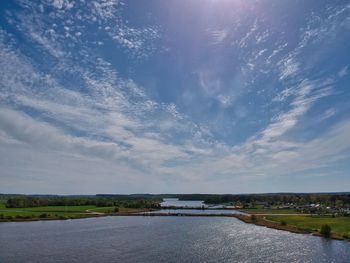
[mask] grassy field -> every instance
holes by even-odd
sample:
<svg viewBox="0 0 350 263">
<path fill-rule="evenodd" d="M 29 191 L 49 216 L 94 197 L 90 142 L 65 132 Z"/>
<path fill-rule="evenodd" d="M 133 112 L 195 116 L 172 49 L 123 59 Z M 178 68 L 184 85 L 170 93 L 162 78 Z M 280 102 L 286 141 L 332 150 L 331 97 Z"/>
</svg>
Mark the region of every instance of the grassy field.
<svg viewBox="0 0 350 263">
<path fill-rule="evenodd" d="M 98 215 L 97 213 L 103 213 L 107 214 L 116 212 L 114 207 L 99 207 L 91 205 L 79 206 L 46 206 L 42 207 L 22 208 L 6 208 L 4 202 L 0 202 L 0 221 L 22 220 L 27 220 L 34 219 L 32 220 L 43 219 L 64 219 L 83 218 L 90 217 Z M 150 211 L 148 209 L 128 208 L 120 207 L 118 212 L 123 213 L 134 213 L 146 211 Z"/>
<path fill-rule="evenodd" d="M 270 215 L 265 217 L 266 219 L 277 222 L 285 221 L 289 225 L 304 229 L 315 231 L 319 231 L 323 224 L 327 224 L 331 226 L 333 232 L 341 236 L 345 235 L 350 236 L 350 217 L 341 217 L 321 216 L 323 217 L 301 216 L 303 215 L 297 216 L 293 215 L 287 216 L 276 216 Z"/>
<path fill-rule="evenodd" d="M 239 209 L 240 211 L 251 214 L 300 214 L 300 212 L 295 209 L 268 209 L 259 208 L 255 209 Z"/>
<path fill-rule="evenodd" d="M 22 208 L 6 208 L 4 204 L 0 202 L 0 214 L 4 217 L 27 217 L 36 218 L 42 216 L 46 213 L 47 217 L 76 218 L 87 217 L 91 215 L 85 210 L 93 211 L 95 209 L 100 209 L 104 211 L 109 210 L 113 211 L 114 207 L 107 207 L 85 206 L 48 206 L 44 207 Z"/>
</svg>

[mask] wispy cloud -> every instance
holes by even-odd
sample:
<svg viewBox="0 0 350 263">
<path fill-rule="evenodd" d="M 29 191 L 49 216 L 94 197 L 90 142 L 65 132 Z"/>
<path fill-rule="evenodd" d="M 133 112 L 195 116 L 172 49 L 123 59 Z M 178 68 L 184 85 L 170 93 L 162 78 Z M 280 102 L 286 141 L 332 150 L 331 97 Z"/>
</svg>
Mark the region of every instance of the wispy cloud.
<svg viewBox="0 0 350 263">
<path fill-rule="evenodd" d="M 340 77 L 344 77 L 344 76 L 348 75 L 348 66 L 343 67 L 338 73 L 339 78 Z"/>
<path fill-rule="evenodd" d="M 229 33 L 228 29 L 221 29 L 217 30 L 214 30 L 210 31 L 210 33 L 212 40 L 212 44 L 215 45 L 222 44 L 227 38 L 229 34 Z"/>
<path fill-rule="evenodd" d="M 151 96 L 142 84 L 147 83 L 144 75 L 138 81 L 133 73 L 142 59 L 149 58 L 157 52 L 162 32 L 161 25 L 130 23 L 123 16 L 124 3 L 117 1 L 92 1 L 84 4 L 80 1 L 56 0 L 39 4 L 28 1 L 19 1 L 20 10 L 7 13 L 7 22 L 16 34 L 7 32 L 5 27 L 0 28 L 0 66 L 2 70 L 0 77 L 0 164 L 3 171 L 0 177 L 1 191 L 19 191 L 15 189 L 38 189 L 44 191 L 63 192 L 57 185 L 65 188 L 64 192 L 72 194 L 81 181 L 80 192 L 201 191 L 249 191 L 249 184 L 270 178 L 288 177 L 293 173 L 316 174 L 322 169 L 332 167 L 350 158 L 350 125 L 347 115 L 306 139 L 296 132 L 310 112 L 324 101 L 339 93 L 337 87 L 339 80 L 348 75 L 348 65 L 341 64 L 334 70 L 321 74 L 310 69 L 317 66 L 316 59 L 306 59 L 308 52 L 329 36 L 334 39 L 340 29 L 347 26 L 348 5 L 327 9 L 324 20 L 311 16 L 296 38 L 291 40 L 279 35 L 279 27 L 268 26 L 263 15 L 241 21 L 240 25 L 206 26 L 204 39 L 210 38 L 209 48 L 215 55 L 215 63 L 205 63 L 209 52 L 198 51 L 193 60 L 177 63 L 183 67 L 191 65 L 178 75 L 190 79 L 191 91 L 200 102 L 191 106 L 202 115 L 201 108 L 214 108 L 210 115 L 197 118 L 175 98 L 161 100 L 156 96 Z M 334 105 L 326 105 L 319 110 L 319 123 L 341 116 L 341 110 Z M 112 61 L 106 51 L 113 50 L 126 57 L 125 61 Z M 226 122 L 223 129 L 215 120 L 221 118 Z M 125 70 L 127 59 L 132 59 L 132 67 Z M 159 74 L 179 69 L 171 66 Z M 217 56 L 216 52 L 223 50 L 225 56 Z M 106 44 L 103 52 L 98 48 Z M 166 67 L 159 63 L 158 68 Z"/>
</svg>

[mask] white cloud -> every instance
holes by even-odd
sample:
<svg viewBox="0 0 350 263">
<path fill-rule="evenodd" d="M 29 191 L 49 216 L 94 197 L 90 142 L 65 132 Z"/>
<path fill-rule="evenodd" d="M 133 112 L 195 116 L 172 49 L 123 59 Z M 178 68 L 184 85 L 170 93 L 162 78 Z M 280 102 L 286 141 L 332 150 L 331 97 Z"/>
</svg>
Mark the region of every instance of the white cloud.
<svg viewBox="0 0 350 263">
<path fill-rule="evenodd" d="M 284 104 L 267 125 L 243 142 L 235 145 L 215 139 L 210 127 L 193 122 L 173 103 L 160 103 L 148 97 L 144 90 L 131 79 L 123 79 L 109 62 L 94 54 L 83 39 L 90 33 L 79 27 L 80 22 L 90 22 L 99 28 L 104 37 L 114 38 L 117 43 L 136 56 L 151 54 L 155 48 L 153 41 L 160 37 L 159 27 L 134 28 L 121 21 L 118 1 L 92 1 L 87 3 L 88 13 L 67 15 L 65 10 L 74 6 L 79 10 L 78 2 L 57 0 L 52 3 L 57 10 L 52 15 L 57 25 L 46 31 L 45 14 L 25 12 L 20 14 L 18 29 L 24 36 L 36 43 L 39 52 L 45 51 L 55 58 L 54 68 L 45 73 L 37 67 L 35 58 L 26 56 L 26 52 L 14 45 L 10 35 L 0 31 L 0 65 L 2 72 L 0 79 L 0 164 L 2 171 L 0 178 L 1 190 L 31 189 L 60 193 L 64 187 L 66 193 L 79 192 L 137 192 L 186 189 L 191 185 L 190 191 L 211 189 L 240 190 L 240 183 L 257 181 L 261 178 L 281 176 L 296 172 L 303 172 L 332 166 L 343 160 L 349 160 L 350 143 L 348 139 L 350 123 L 344 120 L 308 141 L 293 135 L 293 129 L 297 127 L 300 121 L 319 100 L 333 94 L 336 81 L 331 79 L 315 79 L 308 76 L 301 70 L 304 66 L 302 59 L 303 49 L 328 32 L 336 30 L 332 25 L 346 10 L 340 11 L 326 21 L 330 25 L 320 26 L 315 22 L 305 29 L 296 48 L 288 53 L 287 44 L 280 40 L 272 50 L 262 47 L 251 52 L 251 59 L 243 59 L 244 65 L 250 66 L 252 71 L 260 69 L 260 60 L 266 56 L 266 64 L 280 82 L 282 91 L 272 91 L 271 102 Z M 236 102 L 242 85 L 227 85 L 215 70 L 206 68 L 197 72 L 199 86 L 204 95 L 214 99 L 222 106 L 219 110 L 226 110 Z M 239 42 L 241 49 L 247 47 L 250 39 L 262 45 L 270 35 L 270 31 L 260 30 L 257 19 Z M 221 44 L 231 37 L 229 29 L 210 31 L 213 44 Z M 231 112 L 237 120 L 246 119 L 249 105 L 241 106 L 237 103 Z M 81 86 L 67 85 L 59 76 L 73 75 Z M 67 44 L 78 46 L 81 53 L 91 57 L 65 53 Z M 331 107 L 320 117 L 324 120 L 336 114 L 337 110 Z M 348 74 L 348 68 L 344 67 L 338 73 L 338 78 Z M 23 1 L 23 7 L 35 7 L 30 1 Z M 261 83 L 261 89 L 268 89 L 269 83 Z M 47 10 L 46 5 L 38 9 Z M 82 90 L 75 89 L 82 86 Z"/>
<path fill-rule="evenodd" d="M 214 30 L 210 31 L 210 35 L 212 40 L 211 44 L 215 45 L 222 44 L 227 38 L 229 34 L 229 33 L 228 29 L 217 29 L 219 30 Z"/>
<path fill-rule="evenodd" d="M 64 0 L 53 0 L 52 3 L 52 4 L 55 8 L 62 9 L 71 9 L 74 5 L 74 1 Z"/>
<path fill-rule="evenodd" d="M 284 134 L 296 125 L 298 118 L 305 114 L 317 100 L 329 95 L 332 94 L 331 88 L 327 87 L 319 89 L 317 82 L 312 82 L 305 80 L 298 86 L 293 89 L 288 89 L 281 92 L 278 96 L 280 100 L 284 100 L 290 96 L 295 96 L 291 103 L 291 108 L 288 112 L 281 113 L 276 117 L 275 117 L 273 121 L 262 133 L 263 139 L 268 141 L 274 137 L 278 137 Z"/>
<path fill-rule="evenodd" d="M 233 105 L 238 96 L 238 90 L 242 87 L 232 87 L 228 88 L 226 83 L 223 83 L 221 77 L 217 76 L 215 72 L 208 69 L 201 69 L 196 72 L 198 77 L 198 83 L 205 96 L 209 97 L 215 100 L 220 103 L 224 107 L 229 107 Z"/>
<path fill-rule="evenodd" d="M 319 121 L 323 121 L 332 117 L 335 115 L 336 115 L 337 111 L 335 108 L 331 108 L 327 110 L 319 117 Z"/>
<path fill-rule="evenodd" d="M 344 76 L 348 75 L 348 67 L 346 66 L 344 67 L 339 71 L 337 75 L 340 77 L 344 77 Z"/>
<path fill-rule="evenodd" d="M 133 81 L 121 79 L 108 63 L 99 58 L 95 59 L 95 68 L 93 72 L 83 68 L 75 67 L 75 74 L 85 82 L 85 87 L 88 93 L 82 93 L 70 90 L 66 87 L 59 84 L 53 76 L 44 75 L 35 69 L 26 57 L 6 42 L 3 35 L 1 58 L 5 70 L 0 80 L 2 91 L 1 102 L 3 106 L 0 116 L 0 141 L 3 145 L 16 144 L 23 146 L 14 148 L 23 153 L 27 148 L 32 148 L 36 155 L 41 156 L 46 152 L 52 152 L 48 155 L 55 159 L 59 154 L 73 171 L 63 170 L 70 174 L 60 176 L 84 177 L 79 166 L 75 166 L 69 158 L 80 158 L 89 168 L 93 162 L 97 167 L 108 163 L 107 167 L 113 167 L 117 174 L 120 169 L 129 170 L 128 178 L 136 174 L 141 175 L 140 170 L 152 177 L 159 176 L 164 162 L 171 160 L 181 160 L 189 158 L 192 153 L 206 152 L 193 144 L 189 146 L 182 144 L 172 144 L 172 137 L 174 132 L 187 134 L 185 138 L 192 137 L 194 131 L 200 138 L 201 131 L 182 114 L 178 111 L 175 104 L 159 104 L 149 99 L 142 90 Z M 169 125 L 167 139 L 163 137 L 161 126 L 166 118 Z M 35 117 L 20 112 L 16 107 L 26 107 L 35 112 Z M 105 173 L 100 175 L 103 179 L 113 174 L 113 170 L 100 169 Z M 45 164 L 46 169 L 41 169 L 40 174 L 52 174 Z M 10 174 L 17 169 L 6 166 Z M 51 163 L 56 161 L 47 158 L 46 162 Z M 73 174 L 76 169 L 80 171 L 77 175 Z M 6 176 L 0 179 L 6 181 Z M 36 162 L 31 166 L 38 166 Z M 61 174 L 55 170 L 56 175 Z M 67 63 L 65 58 L 62 63 Z M 28 169 L 29 164 L 25 163 Z"/>
<path fill-rule="evenodd" d="M 17 29 L 31 38 L 31 40 L 41 45 L 54 57 L 60 57 L 69 55 L 69 52 L 64 53 L 63 50 L 67 47 L 71 48 L 79 44 L 85 44 L 90 42 L 91 37 L 103 38 L 108 37 L 115 40 L 121 47 L 125 47 L 129 54 L 140 59 L 147 57 L 157 50 L 153 42 L 161 36 L 158 27 L 151 25 L 138 28 L 129 26 L 127 21 L 124 20 L 121 14 L 121 7 L 123 4 L 118 0 L 95 0 L 86 2 L 82 1 L 59 0 L 49 1 L 42 1 L 39 10 L 37 4 L 30 1 L 24 0 L 19 2 L 23 10 L 15 13 L 15 17 L 21 22 L 19 23 L 11 18 L 8 21 L 16 25 Z M 93 33 L 85 27 L 81 24 L 84 23 L 98 27 L 100 30 Z M 51 12 L 49 16 L 40 11 L 46 9 L 50 10 L 54 7 L 56 12 Z M 102 41 L 96 41 L 97 46 L 104 42 Z"/>
<path fill-rule="evenodd" d="M 296 62 L 293 56 L 290 56 L 280 61 L 280 68 L 281 72 L 280 76 L 280 80 L 286 79 L 287 77 L 291 77 L 295 76 L 298 72 L 300 66 L 298 62 Z"/>
<path fill-rule="evenodd" d="M 225 95 L 220 94 L 216 97 L 219 102 L 225 107 L 227 107 L 231 105 L 232 104 L 231 99 L 229 96 L 225 96 Z"/>
<path fill-rule="evenodd" d="M 246 46 L 247 46 L 247 41 L 258 29 L 258 19 L 255 19 L 253 24 L 243 38 L 240 40 L 239 45 L 242 48 Z"/>
</svg>

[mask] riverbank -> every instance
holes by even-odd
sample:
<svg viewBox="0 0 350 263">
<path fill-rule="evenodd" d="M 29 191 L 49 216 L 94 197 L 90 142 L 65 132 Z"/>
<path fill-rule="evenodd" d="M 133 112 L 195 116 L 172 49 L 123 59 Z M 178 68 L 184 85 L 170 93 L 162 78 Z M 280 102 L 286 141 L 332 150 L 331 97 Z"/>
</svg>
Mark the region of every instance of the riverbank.
<svg viewBox="0 0 350 263">
<path fill-rule="evenodd" d="M 172 212 L 168 213 L 162 212 L 157 213 L 156 211 L 161 211 L 154 209 L 121 209 L 121 212 L 97 212 L 92 210 L 88 210 L 84 213 L 76 214 L 73 216 L 66 216 L 66 217 L 48 214 L 48 215 L 44 217 L 36 216 L 31 217 L 27 216 L 18 216 L 9 218 L 9 217 L 4 218 L 0 218 L 0 222 L 17 222 L 36 221 L 59 220 L 79 219 L 99 217 L 114 216 L 163 216 L 172 217 L 176 216 L 199 217 L 234 217 L 236 214 L 212 213 L 203 214 L 193 213 L 186 213 L 176 212 L 172 213 Z"/>
<path fill-rule="evenodd" d="M 313 229 L 313 230 L 303 227 L 298 227 L 291 225 L 285 224 L 285 225 L 280 222 L 274 221 L 268 219 L 267 220 L 265 216 L 261 215 L 255 215 L 255 219 L 253 221 L 251 215 L 236 215 L 235 217 L 242 221 L 246 223 L 275 229 L 280 230 L 286 231 L 299 234 L 309 234 L 322 237 L 320 233 L 317 229 Z M 350 239 L 343 236 L 339 234 L 333 232 L 330 237 L 331 239 L 340 240 L 345 240 L 350 241 Z"/>
</svg>

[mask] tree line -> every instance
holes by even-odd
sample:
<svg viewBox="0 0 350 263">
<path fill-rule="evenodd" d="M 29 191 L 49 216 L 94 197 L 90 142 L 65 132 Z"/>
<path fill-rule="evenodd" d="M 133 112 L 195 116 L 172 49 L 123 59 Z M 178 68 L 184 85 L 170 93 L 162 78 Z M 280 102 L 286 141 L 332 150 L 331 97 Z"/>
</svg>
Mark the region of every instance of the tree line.
<svg viewBox="0 0 350 263">
<path fill-rule="evenodd" d="M 175 196 L 181 200 L 203 200 L 207 204 L 231 203 L 240 202 L 245 203 L 264 202 L 270 205 L 274 205 L 290 203 L 301 205 L 314 203 L 318 203 L 331 206 L 340 205 L 350 204 L 350 193 L 314 193 L 310 194 L 306 193 L 282 193 L 280 194 L 240 194 L 236 195 L 230 194 L 217 195 L 213 194 L 191 194 L 177 195 Z"/>
<path fill-rule="evenodd" d="M 100 207 L 109 207 L 116 206 L 114 207 L 137 208 L 159 208 L 160 206 L 161 199 L 135 199 L 137 198 L 128 199 L 106 198 L 94 196 L 95 197 L 79 197 L 81 198 L 73 197 L 46 197 L 24 196 L 15 196 L 7 199 L 6 204 L 6 208 L 27 208 L 31 207 L 52 206 L 73 206 L 92 205 Z"/>
<path fill-rule="evenodd" d="M 297 205 L 302 205 L 314 203 L 324 204 L 322 205 L 341 207 L 350 205 L 350 193 L 314 193 L 310 194 L 306 193 L 278 193 L 276 194 L 166 194 L 162 195 L 142 194 L 125 195 L 103 194 L 98 195 L 72 196 L 40 195 L 0 195 L 0 200 L 6 200 L 6 207 L 13 208 L 47 206 L 69 206 L 84 205 L 107 206 L 114 206 L 132 208 L 159 208 L 161 202 L 163 198 L 178 198 L 181 200 L 201 200 L 208 204 L 234 203 L 239 202 L 243 204 L 263 202 L 270 206 L 289 203 Z"/>
</svg>

